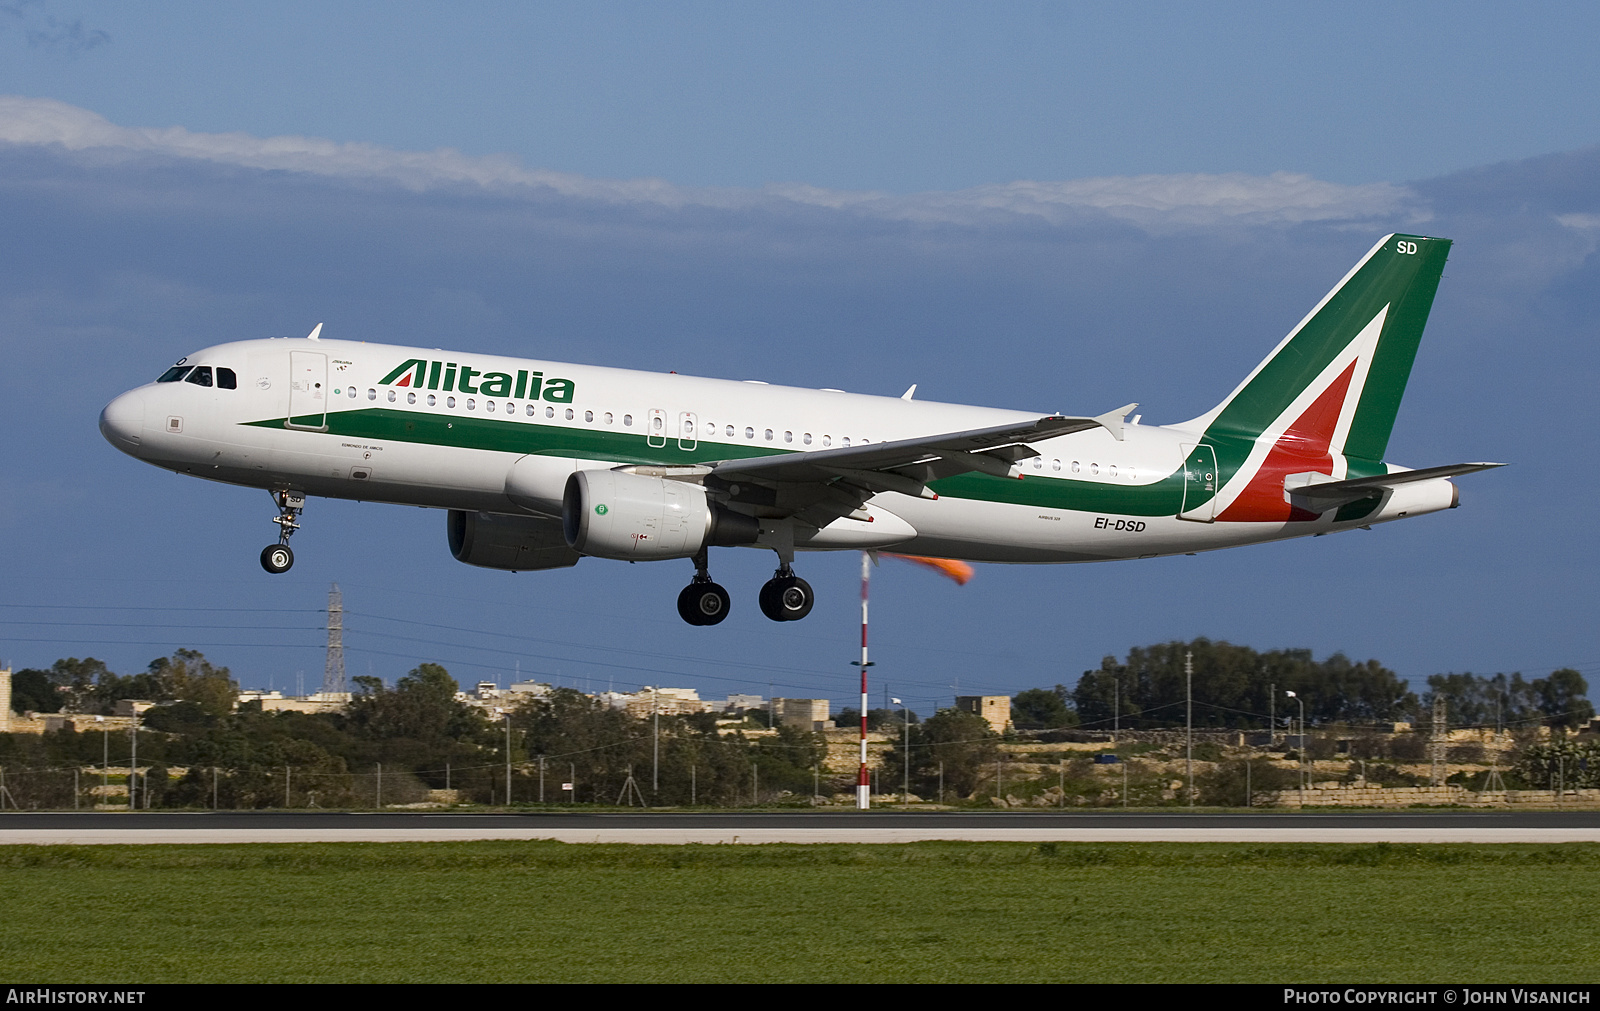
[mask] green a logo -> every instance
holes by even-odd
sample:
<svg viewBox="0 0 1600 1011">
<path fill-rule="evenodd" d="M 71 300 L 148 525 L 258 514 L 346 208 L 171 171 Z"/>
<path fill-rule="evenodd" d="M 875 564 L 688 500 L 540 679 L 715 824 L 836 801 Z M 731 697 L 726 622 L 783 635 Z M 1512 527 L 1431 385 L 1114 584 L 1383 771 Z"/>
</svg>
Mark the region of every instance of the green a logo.
<svg viewBox="0 0 1600 1011">
<path fill-rule="evenodd" d="M 604 504 L 600 504 L 595 507 L 596 514 L 602 516 L 607 514 L 609 508 Z"/>
</svg>

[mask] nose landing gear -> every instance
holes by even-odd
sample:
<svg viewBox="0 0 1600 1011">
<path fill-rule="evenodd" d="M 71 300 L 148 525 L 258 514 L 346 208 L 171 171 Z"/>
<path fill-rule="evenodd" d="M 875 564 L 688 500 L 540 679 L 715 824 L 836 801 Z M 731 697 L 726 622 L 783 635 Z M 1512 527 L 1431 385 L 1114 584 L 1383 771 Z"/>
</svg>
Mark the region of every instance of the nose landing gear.
<svg viewBox="0 0 1600 1011">
<path fill-rule="evenodd" d="M 276 574 L 288 571 L 293 566 L 294 556 L 288 544 L 291 535 L 298 527 L 297 518 L 304 509 L 305 498 L 302 493 L 285 490 L 272 493 L 280 514 L 272 520 L 280 526 L 279 543 L 263 548 L 260 557 L 261 566 L 269 573 Z"/>
</svg>

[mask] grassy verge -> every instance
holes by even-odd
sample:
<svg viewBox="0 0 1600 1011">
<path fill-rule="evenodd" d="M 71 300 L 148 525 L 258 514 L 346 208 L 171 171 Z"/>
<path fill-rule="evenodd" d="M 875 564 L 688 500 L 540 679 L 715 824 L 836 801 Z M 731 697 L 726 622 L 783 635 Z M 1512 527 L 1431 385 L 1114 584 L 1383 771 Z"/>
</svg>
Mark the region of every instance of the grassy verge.
<svg viewBox="0 0 1600 1011">
<path fill-rule="evenodd" d="M 522 842 L 0 848 L 7 911 L 0 919 L 0 974 L 15 980 L 62 982 L 920 981 L 1588 982 L 1600 960 L 1600 845 L 1494 846 L 921 843 L 905 845 L 623 846 Z"/>
</svg>

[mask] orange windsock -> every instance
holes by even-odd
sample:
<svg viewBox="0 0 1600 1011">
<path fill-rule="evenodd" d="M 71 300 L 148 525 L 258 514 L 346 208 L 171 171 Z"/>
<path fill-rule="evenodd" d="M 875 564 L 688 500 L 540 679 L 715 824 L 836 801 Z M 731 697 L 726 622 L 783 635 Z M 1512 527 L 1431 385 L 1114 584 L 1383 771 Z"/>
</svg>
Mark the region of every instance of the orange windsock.
<svg viewBox="0 0 1600 1011">
<path fill-rule="evenodd" d="M 974 575 L 974 568 L 968 563 L 957 560 L 920 556 L 915 556 L 885 552 L 884 554 L 930 568 L 953 580 L 959 585 L 965 585 Z"/>
</svg>

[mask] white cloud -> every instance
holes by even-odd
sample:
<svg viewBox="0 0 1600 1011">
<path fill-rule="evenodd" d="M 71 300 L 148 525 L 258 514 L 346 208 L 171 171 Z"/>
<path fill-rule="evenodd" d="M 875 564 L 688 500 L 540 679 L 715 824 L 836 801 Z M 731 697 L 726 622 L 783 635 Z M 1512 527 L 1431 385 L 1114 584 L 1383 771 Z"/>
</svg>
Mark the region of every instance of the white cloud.
<svg viewBox="0 0 1600 1011">
<path fill-rule="evenodd" d="M 1554 216 L 1557 223 L 1567 228 L 1582 232 L 1591 232 L 1600 231 L 1600 215 L 1584 213 L 1568 213 Z"/>
<path fill-rule="evenodd" d="M 1062 225 L 1092 214 L 1109 216 L 1150 230 L 1229 223 L 1290 223 L 1395 218 L 1414 221 L 1425 217 L 1419 197 L 1406 187 L 1386 183 L 1346 186 L 1283 171 L 1262 177 L 1239 174 L 1150 175 L 1059 181 L 1019 181 L 954 191 L 899 195 L 879 192 L 832 190 L 795 183 L 754 189 L 682 187 L 659 179 L 604 180 L 526 168 L 509 155 L 471 156 L 449 149 L 419 152 L 300 136 L 257 137 L 242 133 L 196 133 L 180 127 L 130 128 L 117 126 L 96 113 L 55 100 L 0 95 L 0 143 L 28 146 L 56 146 L 72 152 L 158 156 L 348 179 L 382 181 L 416 191 L 467 185 L 500 192 L 534 192 L 616 206 L 643 205 L 671 209 L 815 208 L 886 221 L 966 226 L 1023 221 Z"/>
</svg>

